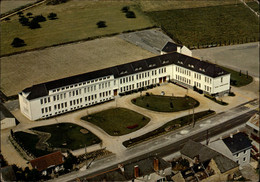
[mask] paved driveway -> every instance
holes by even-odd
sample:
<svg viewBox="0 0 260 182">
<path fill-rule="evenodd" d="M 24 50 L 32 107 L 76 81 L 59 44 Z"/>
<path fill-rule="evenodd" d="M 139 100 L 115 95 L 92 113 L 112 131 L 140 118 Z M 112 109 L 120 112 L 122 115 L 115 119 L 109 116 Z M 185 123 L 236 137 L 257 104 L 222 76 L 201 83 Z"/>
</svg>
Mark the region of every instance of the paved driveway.
<svg viewBox="0 0 260 182">
<path fill-rule="evenodd" d="M 248 71 L 250 75 L 254 76 L 255 77 L 259 77 L 259 42 L 254 42 L 256 43 L 239 44 L 241 45 L 224 46 L 220 47 L 203 49 L 193 50 L 192 52 L 194 57 L 196 57 L 200 59 L 203 58 L 203 60 L 207 60 L 213 63 L 214 63 L 228 67 L 238 71 L 241 70 L 245 73 Z"/>
</svg>

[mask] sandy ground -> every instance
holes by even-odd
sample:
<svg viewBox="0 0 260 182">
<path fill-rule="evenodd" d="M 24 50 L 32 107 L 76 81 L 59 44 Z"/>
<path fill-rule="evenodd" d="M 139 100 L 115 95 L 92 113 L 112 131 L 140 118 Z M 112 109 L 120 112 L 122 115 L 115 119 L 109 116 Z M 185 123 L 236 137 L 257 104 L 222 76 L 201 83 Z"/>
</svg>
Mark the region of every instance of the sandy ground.
<svg viewBox="0 0 260 182">
<path fill-rule="evenodd" d="M 109 67 L 134 61 L 154 56 L 155 55 L 117 37 L 111 37 L 107 38 L 103 38 L 79 43 L 44 49 L 44 50 L 29 52 L 22 54 L 1 58 L 1 90 L 8 96 L 15 95 L 24 89 L 33 85 L 36 84 L 62 78 L 71 76 L 96 70 Z"/>
<path fill-rule="evenodd" d="M 17 108 L 12 111 L 15 116 L 21 123 L 12 129 L 15 131 L 21 131 L 29 128 L 64 122 L 75 123 L 87 129 L 99 137 L 103 142 L 103 147 L 119 156 L 123 154 L 126 149 L 122 144 L 123 141 L 136 137 L 159 127 L 171 120 L 188 114 L 192 112 L 191 110 L 182 111 L 173 113 L 162 113 L 148 110 L 132 104 L 131 99 L 138 97 L 141 93 L 136 93 L 131 95 L 116 98 L 116 100 L 81 110 L 66 114 L 50 119 L 39 121 L 31 121 L 21 114 L 20 110 Z M 151 118 L 151 121 L 141 129 L 129 134 L 121 136 L 111 136 L 106 133 L 100 128 L 90 123 L 84 121 L 80 119 L 83 116 L 104 110 L 115 106 L 128 108 Z M 235 89 L 232 91 L 238 94 L 234 97 L 228 97 L 228 96 L 221 98 L 225 101 L 229 103 L 229 105 L 225 106 L 220 105 L 191 90 L 186 91 L 185 89 L 172 84 L 168 84 L 148 90 L 148 92 L 155 94 L 160 94 L 163 90 L 167 95 L 182 96 L 186 94 L 194 98 L 200 102 L 200 107 L 195 108 L 195 112 L 198 112 L 210 109 L 214 110 L 218 113 L 229 110 L 231 108 L 255 98 L 258 98 L 258 93 L 251 89 L 253 85 L 260 85 L 255 80 L 252 84 L 242 89 Z M 13 147 L 8 140 L 8 136 L 10 132 L 10 128 L 2 131 L 1 140 L 1 147 L 3 155 L 10 164 L 15 163 L 22 167 L 27 166 L 26 162 Z M 86 148 L 88 152 L 99 148 L 99 146 Z M 78 150 L 73 153 L 77 155 L 84 153 L 84 150 Z"/>
</svg>

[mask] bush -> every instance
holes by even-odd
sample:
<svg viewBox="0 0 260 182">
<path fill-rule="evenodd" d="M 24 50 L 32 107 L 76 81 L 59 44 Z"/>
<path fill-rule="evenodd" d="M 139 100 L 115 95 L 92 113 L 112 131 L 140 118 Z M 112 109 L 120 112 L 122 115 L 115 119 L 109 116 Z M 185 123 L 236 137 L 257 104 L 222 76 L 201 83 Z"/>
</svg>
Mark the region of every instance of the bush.
<svg viewBox="0 0 260 182">
<path fill-rule="evenodd" d="M 27 16 L 31 16 L 34 15 L 30 12 L 29 12 L 25 15 Z"/>
<path fill-rule="evenodd" d="M 231 96 L 235 96 L 235 93 L 233 92 L 229 92 L 229 94 L 227 95 Z"/>
<path fill-rule="evenodd" d="M 33 19 L 29 24 L 29 28 L 32 29 L 34 29 L 41 28 L 41 27 L 37 20 Z"/>
<path fill-rule="evenodd" d="M 126 17 L 129 18 L 136 18 L 136 16 L 134 12 L 133 11 L 130 11 L 126 12 Z"/>
<path fill-rule="evenodd" d="M 42 22 L 46 21 L 46 18 L 42 15 L 38 15 L 34 17 L 33 20 L 38 22 Z"/>
<path fill-rule="evenodd" d="M 3 20 L 8 21 L 11 19 L 8 17 Z"/>
<path fill-rule="evenodd" d="M 97 28 L 103 28 L 107 27 L 106 22 L 104 21 L 100 21 L 95 24 L 99 27 Z"/>
<path fill-rule="evenodd" d="M 129 11 L 129 7 L 127 6 L 125 6 L 120 10 L 125 13 Z"/>
<path fill-rule="evenodd" d="M 19 18 L 19 22 L 24 26 L 28 26 L 29 24 L 29 19 L 25 17 L 23 17 L 23 16 Z"/>
<path fill-rule="evenodd" d="M 57 19 L 57 14 L 55 13 L 51 13 L 48 15 L 48 19 L 53 20 Z"/>
<path fill-rule="evenodd" d="M 21 47 L 26 45 L 24 41 L 25 40 L 23 40 L 19 38 L 14 38 L 13 42 L 10 44 L 14 47 Z"/>
<path fill-rule="evenodd" d="M 47 5 L 55 5 L 63 3 L 65 3 L 69 0 L 47 0 L 46 6 Z"/>
</svg>

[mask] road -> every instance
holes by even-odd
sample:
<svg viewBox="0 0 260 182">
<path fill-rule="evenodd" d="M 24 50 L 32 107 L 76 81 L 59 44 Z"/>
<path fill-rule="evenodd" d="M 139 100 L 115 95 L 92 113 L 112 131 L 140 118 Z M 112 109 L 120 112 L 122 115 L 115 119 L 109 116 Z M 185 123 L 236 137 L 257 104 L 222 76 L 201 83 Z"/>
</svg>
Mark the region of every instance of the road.
<svg viewBox="0 0 260 182">
<path fill-rule="evenodd" d="M 113 155 L 99 160 L 93 163 L 87 171 L 79 171 L 68 174 L 53 180 L 56 181 L 67 181 L 74 180 L 77 178 L 83 178 L 95 175 L 100 173 L 106 171 L 116 168 L 119 163 L 124 164 L 145 158 L 149 156 L 156 156 L 163 157 L 176 152 L 180 150 L 183 145 L 190 139 L 200 142 L 206 140 L 207 130 L 209 138 L 217 135 L 244 123 L 255 113 L 259 111 L 254 110 L 258 107 L 258 101 L 254 101 L 234 108 L 230 110 L 216 115 L 208 119 L 203 120 L 196 124 L 195 128 L 191 129 L 190 133 L 183 136 L 175 132 L 172 132 L 163 136 L 155 138 L 151 141 L 145 142 L 143 143 L 128 149 L 121 156 L 117 156 Z M 200 127 L 204 123 L 212 123 L 205 127 Z M 250 103 L 252 107 L 247 107 Z M 155 146 L 149 148 L 151 145 Z"/>
</svg>

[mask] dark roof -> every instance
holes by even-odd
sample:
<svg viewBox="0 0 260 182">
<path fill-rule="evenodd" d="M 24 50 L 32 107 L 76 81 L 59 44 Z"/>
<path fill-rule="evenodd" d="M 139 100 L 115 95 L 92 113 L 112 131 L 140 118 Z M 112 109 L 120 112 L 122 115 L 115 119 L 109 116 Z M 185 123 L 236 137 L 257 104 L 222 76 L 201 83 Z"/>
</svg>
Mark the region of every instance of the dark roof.
<svg viewBox="0 0 260 182">
<path fill-rule="evenodd" d="M 51 166 L 56 166 L 62 164 L 64 162 L 62 153 L 59 151 L 46 155 L 40 157 L 30 161 L 31 164 L 33 168 L 37 169 L 38 171 L 42 171 L 46 169 Z"/>
<path fill-rule="evenodd" d="M 119 168 L 118 168 L 114 170 L 109 172 L 103 173 L 99 175 L 91 177 L 86 179 L 86 181 L 91 181 L 95 182 L 100 181 L 127 181 L 127 180 Z"/>
<path fill-rule="evenodd" d="M 2 177 L 4 181 L 16 181 L 16 177 L 12 166 L 7 166 L 2 168 L 1 168 L 0 172 L 1 172 Z"/>
<path fill-rule="evenodd" d="M 232 160 L 223 155 L 216 151 L 211 149 L 210 148 L 206 146 L 201 144 L 201 143 L 190 140 L 189 140 L 180 151 L 181 153 L 182 154 L 192 159 L 193 159 L 196 157 L 200 158 L 199 159 L 199 162 L 203 162 L 201 163 L 208 161 L 212 159 L 216 162 L 217 165 L 219 170 L 223 173 L 234 168 L 238 166 L 238 164 Z"/>
<path fill-rule="evenodd" d="M 236 153 L 237 153 L 244 150 L 252 147 L 251 142 L 251 141 L 245 133 L 240 132 L 236 134 L 231 138 L 232 137 L 228 137 L 224 139 L 223 140 L 223 141 L 229 149 L 233 154 Z"/>
<path fill-rule="evenodd" d="M 6 118 L 14 118 L 13 114 L 1 103 L 0 104 L 0 119 L 2 120 Z"/>
<path fill-rule="evenodd" d="M 201 61 L 195 58 L 188 56 L 175 52 L 166 54 L 153 57 L 137 61 L 116 66 L 95 71 L 73 76 L 52 81 L 32 86 L 23 90 L 24 93 L 29 93 L 27 99 L 30 100 L 37 98 L 46 96 L 48 95 L 48 91 L 54 89 L 82 82 L 87 81 L 106 76 L 112 75 L 116 78 L 125 76 L 156 68 L 165 66 L 166 65 L 175 64 L 186 68 L 203 74 L 214 78 L 223 75 L 227 74 L 229 73 L 213 64 L 203 61 Z M 190 66 L 192 63 L 193 67 Z"/>
<path fill-rule="evenodd" d="M 163 48 L 162 49 L 163 52 L 167 52 L 168 53 L 177 51 L 177 47 L 184 47 L 182 45 L 176 44 L 172 42 L 167 42 Z"/>
</svg>

